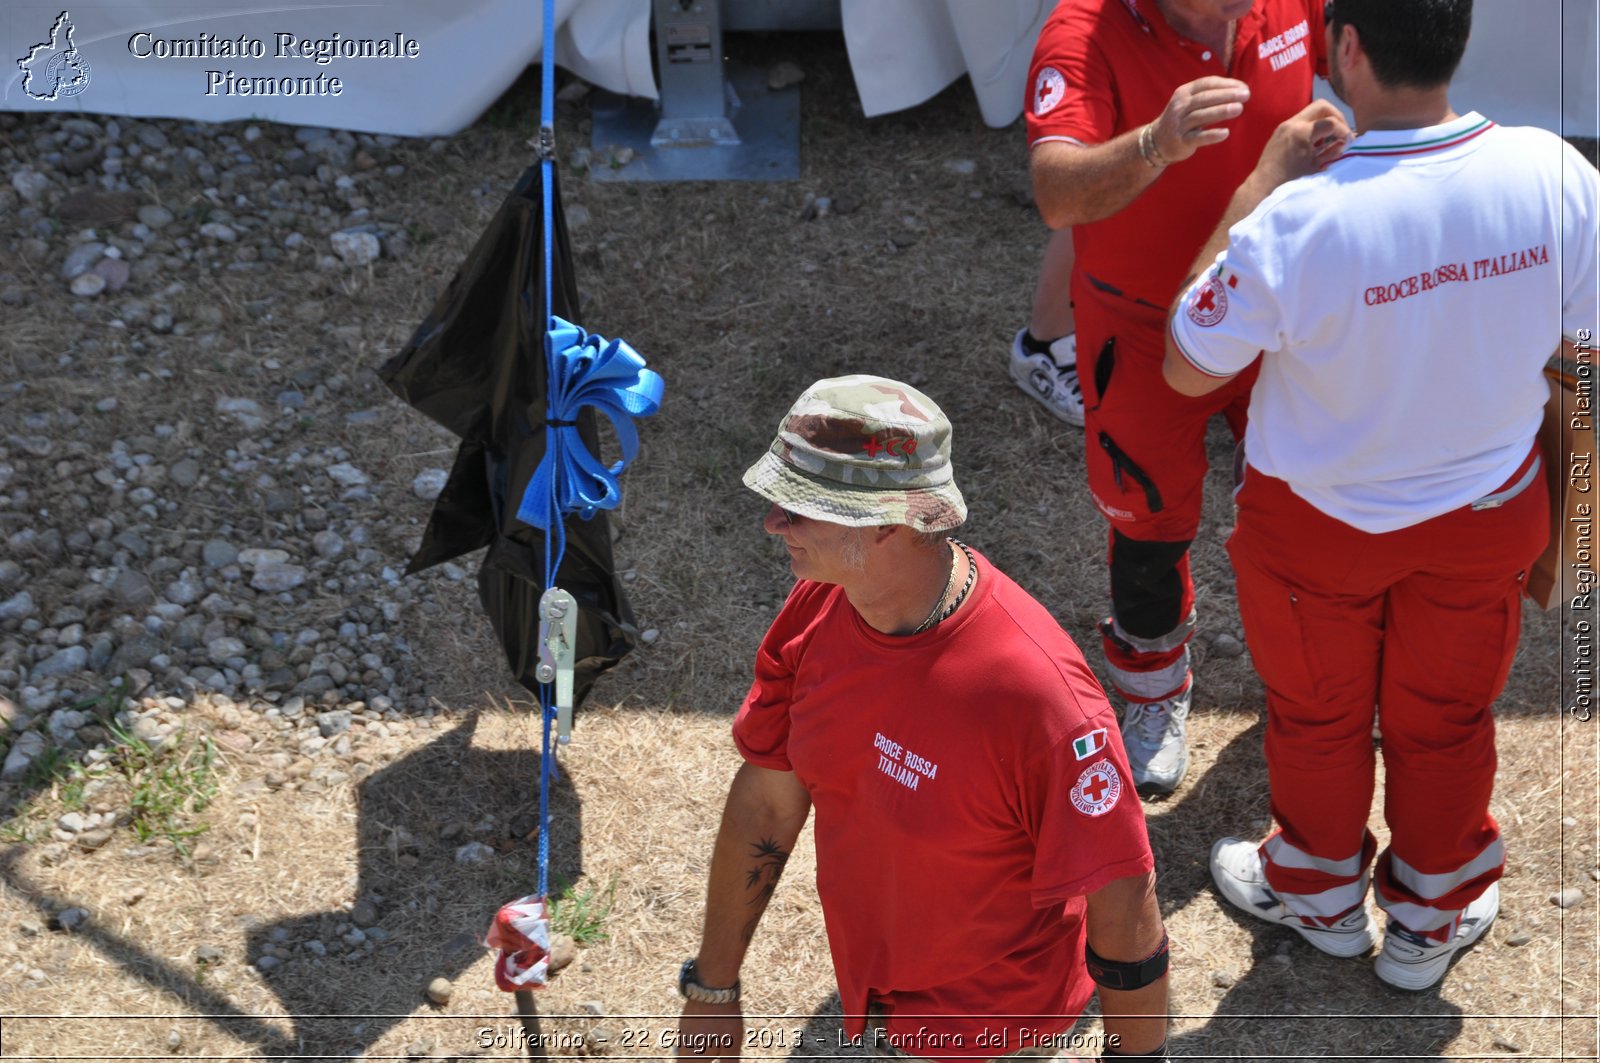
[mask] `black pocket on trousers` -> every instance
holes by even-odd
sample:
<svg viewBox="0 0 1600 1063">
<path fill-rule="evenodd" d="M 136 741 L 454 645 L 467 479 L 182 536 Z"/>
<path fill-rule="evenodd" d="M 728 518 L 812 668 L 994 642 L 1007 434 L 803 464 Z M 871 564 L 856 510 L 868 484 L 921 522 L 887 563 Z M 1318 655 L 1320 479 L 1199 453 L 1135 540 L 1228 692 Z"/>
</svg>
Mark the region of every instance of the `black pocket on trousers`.
<svg viewBox="0 0 1600 1063">
<path fill-rule="evenodd" d="M 1098 434 L 1099 445 L 1109 456 L 1115 481 L 1119 489 L 1125 490 L 1124 475 L 1140 486 L 1144 491 L 1147 509 L 1151 515 L 1163 510 L 1163 502 L 1158 488 L 1153 479 L 1102 430 Z"/>
</svg>

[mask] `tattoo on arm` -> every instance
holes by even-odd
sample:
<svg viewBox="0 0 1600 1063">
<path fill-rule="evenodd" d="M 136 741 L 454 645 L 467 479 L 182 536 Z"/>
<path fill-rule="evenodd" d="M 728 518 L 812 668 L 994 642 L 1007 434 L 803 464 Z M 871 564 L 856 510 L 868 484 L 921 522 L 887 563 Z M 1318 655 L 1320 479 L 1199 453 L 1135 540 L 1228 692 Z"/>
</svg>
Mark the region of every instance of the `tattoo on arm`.
<svg viewBox="0 0 1600 1063">
<path fill-rule="evenodd" d="M 752 939 L 761 915 L 772 895 L 790 854 L 771 838 L 764 838 L 751 846 L 752 855 L 756 862 L 746 873 L 746 888 L 755 892 L 747 902 L 758 909 L 744 929 L 744 939 L 747 943 Z"/>
</svg>

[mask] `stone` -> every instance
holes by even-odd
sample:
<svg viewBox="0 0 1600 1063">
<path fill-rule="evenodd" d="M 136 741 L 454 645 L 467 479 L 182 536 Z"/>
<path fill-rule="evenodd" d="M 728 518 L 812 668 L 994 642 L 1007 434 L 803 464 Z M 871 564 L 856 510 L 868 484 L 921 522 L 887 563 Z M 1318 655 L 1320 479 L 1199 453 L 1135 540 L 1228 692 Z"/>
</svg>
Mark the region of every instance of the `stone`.
<svg viewBox="0 0 1600 1063">
<path fill-rule="evenodd" d="M 446 470 L 438 468 L 431 468 L 420 471 L 413 479 L 411 486 L 413 492 L 419 499 L 432 502 L 438 499 L 448 480 L 449 475 Z"/>
<path fill-rule="evenodd" d="M 456 849 L 454 858 L 457 865 L 463 866 L 477 864 L 492 860 L 495 855 L 495 850 L 489 845 L 476 841 L 472 841 Z"/>
<path fill-rule="evenodd" d="M 260 566 L 252 575 L 250 585 L 257 590 L 275 593 L 293 589 L 304 584 L 307 578 L 307 571 L 300 566 L 284 564 Z"/>
<path fill-rule="evenodd" d="M 163 228 L 174 220 L 174 216 L 171 211 L 158 205 L 147 205 L 139 208 L 136 214 L 139 222 L 154 230 L 158 230 Z"/>
<path fill-rule="evenodd" d="M 453 985 L 449 980 L 443 977 L 436 977 L 428 983 L 425 992 L 427 999 L 432 1003 L 439 1006 L 447 1005 L 452 997 Z"/>
<path fill-rule="evenodd" d="M 86 668 L 88 661 L 88 650 L 81 646 L 70 646 L 56 652 L 42 662 L 34 666 L 31 673 L 34 679 L 66 676 Z"/>
<path fill-rule="evenodd" d="M 1550 895 L 1548 899 L 1551 904 L 1563 909 L 1569 909 L 1579 904 L 1585 898 L 1582 890 L 1575 887 L 1569 887 Z"/>
<path fill-rule="evenodd" d="M 0 603 L 0 621 L 21 620 L 33 615 L 36 611 L 34 600 L 29 592 L 22 591 Z"/>
<path fill-rule="evenodd" d="M 174 581 L 165 588 L 163 596 L 167 601 L 180 606 L 192 605 L 206 595 L 206 585 L 186 575 Z"/>
<path fill-rule="evenodd" d="M 551 942 L 548 969 L 550 974 L 554 974 L 569 966 L 576 960 L 578 952 L 576 941 L 569 935 L 557 933 L 551 936 Z"/>
<path fill-rule="evenodd" d="M 12 187 L 23 200 L 31 204 L 39 204 L 52 184 L 48 177 L 33 169 L 23 168 L 13 174 L 11 180 Z"/>
<path fill-rule="evenodd" d="M 46 748 L 46 742 L 43 736 L 35 731 L 27 731 L 20 734 L 8 751 L 3 766 L 0 770 L 0 780 L 9 781 L 20 779 L 26 775 L 33 762 Z"/>
<path fill-rule="evenodd" d="M 79 848 L 89 851 L 101 848 L 113 839 L 115 831 L 109 827 L 101 827 L 82 832 L 74 839 Z"/>
<path fill-rule="evenodd" d="M 287 551 L 276 549 L 254 548 L 248 548 L 239 552 L 237 556 L 238 563 L 248 568 L 257 568 L 287 563 L 291 556 Z"/>
<path fill-rule="evenodd" d="M 118 675 L 123 674 L 134 668 L 142 668 L 163 651 L 163 644 L 156 638 L 146 635 L 136 635 L 124 641 L 118 646 L 103 670 L 109 674 Z"/>
<path fill-rule="evenodd" d="M 327 473 L 336 482 L 344 486 L 356 486 L 368 484 L 369 479 L 365 473 L 348 463 L 339 463 L 328 467 Z"/>
<path fill-rule="evenodd" d="M 55 914 L 50 921 L 51 928 L 70 933 L 74 932 L 83 925 L 89 918 L 90 914 L 88 910 L 82 907 L 69 907 Z"/>
<path fill-rule="evenodd" d="M 312 545 L 315 552 L 323 558 L 332 559 L 344 552 L 345 546 L 344 539 L 334 531 L 324 529 L 313 536 Z"/>
<path fill-rule="evenodd" d="M 173 463 L 168 470 L 168 479 L 178 486 L 185 488 L 193 487 L 199 479 L 200 469 L 198 462 L 191 458 L 183 458 Z"/>
<path fill-rule="evenodd" d="M 207 656 L 213 663 L 222 664 L 230 658 L 243 657 L 246 647 L 241 639 L 230 637 L 221 637 L 209 641 L 206 646 Z"/>
<path fill-rule="evenodd" d="M 222 568 L 235 563 L 239 560 L 239 550 L 226 540 L 213 539 L 206 542 L 202 548 L 201 554 L 203 563 L 209 568 L 216 569 Z"/>
<path fill-rule="evenodd" d="M 238 234 L 233 228 L 225 224 L 217 222 L 208 222 L 200 226 L 199 235 L 222 242 L 231 243 L 238 239 Z"/>
<path fill-rule="evenodd" d="M 105 290 L 115 293 L 125 289 L 131 275 L 131 268 L 127 261 L 115 258 L 104 258 L 92 268 L 91 273 L 100 276 L 105 281 Z"/>
<path fill-rule="evenodd" d="M 1505 942 L 1509 947 L 1520 947 L 1529 944 L 1533 939 L 1533 935 L 1525 929 L 1518 928 L 1506 937 Z"/>
<path fill-rule="evenodd" d="M 274 956 L 268 955 L 263 955 L 256 960 L 255 965 L 258 970 L 264 974 L 268 974 L 278 969 L 282 964 L 281 960 Z"/>
<path fill-rule="evenodd" d="M 372 928 L 379 920 L 379 912 L 377 907 L 371 900 L 363 898 L 352 907 L 350 919 L 359 928 Z"/>
<path fill-rule="evenodd" d="M 333 251 L 345 265 L 352 267 L 365 266 L 377 260 L 381 254 L 381 244 L 378 237 L 372 233 L 358 230 L 343 230 L 332 234 L 330 241 Z"/>
<path fill-rule="evenodd" d="M 69 286 L 71 294 L 84 298 L 91 298 L 100 294 L 107 288 L 107 280 L 96 272 L 87 272 L 73 279 Z"/>
<path fill-rule="evenodd" d="M 89 242 L 77 246 L 67 255 L 61 268 L 62 279 L 70 281 L 87 272 L 104 256 L 107 248 L 103 242 Z"/>
<path fill-rule="evenodd" d="M 139 608 L 153 604 L 156 599 L 156 594 L 149 578 L 142 573 L 129 569 L 123 569 L 114 579 L 109 587 L 113 600 L 128 608 Z"/>
<path fill-rule="evenodd" d="M 1219 658 L 1235 658 L 1244 653 L 1246 647 L 1238 638 L 1226 633 L 1219 633 L 1212 639 L 1212 650 Z"/>
<path fill-rule="evenodd" d="M 350 710 L 334 710 L 316 714 L 316 719 L 319 732 L 323 738 L 329 738 L 349 731 L 352 721 L 352 714 Z"/>
<path fill-rule="evenodd" d="M 216 412 L 224 415 L 258 417 L 262 411 L 260 404 L 255 400 L 247 397 L 238 397 L 222 396 L 217 399 L 215 405 Z"/>
</svg>

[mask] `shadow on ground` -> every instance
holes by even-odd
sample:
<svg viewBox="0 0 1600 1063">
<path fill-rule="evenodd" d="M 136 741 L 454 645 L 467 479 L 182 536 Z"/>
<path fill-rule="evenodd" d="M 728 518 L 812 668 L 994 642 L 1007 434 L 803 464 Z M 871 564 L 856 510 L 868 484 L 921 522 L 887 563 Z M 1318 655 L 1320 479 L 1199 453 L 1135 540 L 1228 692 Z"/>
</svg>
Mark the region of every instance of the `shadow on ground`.
<svg viewBox="0 0 1600 1063">
<path fill-rule="evenodd" d="M 107 926 L 89 921 L 75 932 L 114 965 L 173 999 L 174 1009 L 206 1017 L 228 1035 L 255 1046 L 265 1058 L 348 1058 L 362 1051 L 411 1014 L 430 1007 L 423 995 L 428 980 L 437 976 L 453 979 L 482 956 L 481 934 L 500 905 L 532 890 L 536 881 L 538 755 L 532 750 L 485 750 L 472 747 L 475 715 L 409 756 L 374 773 L 358 786 L 356 905 L 246 928 L 248 960 L 258 966 L 269 956 L 267 984 L 290 1017 L 287 1034 L 281 1022 L 253 1016 L 185 970 L 157 957 Z M 582 875 L 582 803 L 569 776 L 552 780 L 551 892 Z M 457 850 L 469 837 L 451 838 L 451 823 L 492 821 L 490 848 L 526 858 L 457 865 Z M 0 879 L 32 903 L 44 920 L 55 916 L 50 896 L 19 870 L 20 848 L 0 856 Z"/>
</svg>

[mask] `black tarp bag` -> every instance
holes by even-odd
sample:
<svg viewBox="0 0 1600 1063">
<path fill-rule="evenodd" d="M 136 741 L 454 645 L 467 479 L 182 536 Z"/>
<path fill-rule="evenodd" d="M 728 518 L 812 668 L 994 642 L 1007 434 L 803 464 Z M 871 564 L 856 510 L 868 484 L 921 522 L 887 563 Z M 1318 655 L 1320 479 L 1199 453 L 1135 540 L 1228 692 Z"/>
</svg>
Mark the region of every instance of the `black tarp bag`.
<svg viewBox="0 0 1600 1063">
<path fill-rule="evenodd" d="M 537 693 L 539 598 L 543 592 L 544 534 L 515 518 L 519 502 L 544 453 L 547 374 L 544 341 L 548 318 L 543 305 L 542 185 L 539 165 L 525 171 L 449 284 L 405 346 L 379 370 L 379 377 L 404 401 L 462 439 L 446 485 L 437 500 L 421 542 L 405 571 L 409 575 L 487 546 L 478 577 L 479 596 L 515 677 L 529 690 Z M 579 609 L 573 700 L 579 705 L 600 673 L 614 666 L 631 649 L 636 623 L 615 572 L 607 514 L 602 511 L 589 520 L 566 518 L 566 548 L 555 583 L 575 596 Z M 554 189 L 552 313 L 578 325 L 576 286 L 558 179 Z M 593 454 L 600 451 L 594 411 L 585 407 L 578 416 L 579 435 Z"/>
</svg>

